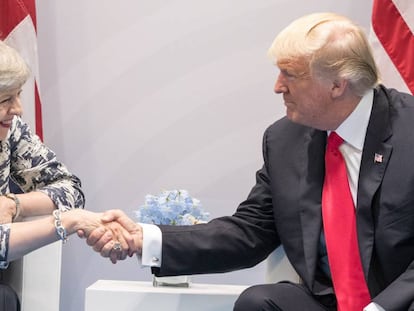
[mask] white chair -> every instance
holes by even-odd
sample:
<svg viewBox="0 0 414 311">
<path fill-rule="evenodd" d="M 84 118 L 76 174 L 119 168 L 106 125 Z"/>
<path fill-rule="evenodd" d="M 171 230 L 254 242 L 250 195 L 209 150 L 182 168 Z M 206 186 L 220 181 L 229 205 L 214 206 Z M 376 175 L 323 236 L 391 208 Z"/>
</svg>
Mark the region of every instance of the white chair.
<svg viewBox="0 0 414 311">
<path fill-rule="evenodd" d="M 22 311 L 59 311 L 60 295 L 61 259 L 62 245 L 61 240 L 51 244 L 34 251 L 28 254 L 21 259 L 11 263 L 8 269 L 4 271 L 4 279 L 17 293 L 21 302 Z"/>
</svg>

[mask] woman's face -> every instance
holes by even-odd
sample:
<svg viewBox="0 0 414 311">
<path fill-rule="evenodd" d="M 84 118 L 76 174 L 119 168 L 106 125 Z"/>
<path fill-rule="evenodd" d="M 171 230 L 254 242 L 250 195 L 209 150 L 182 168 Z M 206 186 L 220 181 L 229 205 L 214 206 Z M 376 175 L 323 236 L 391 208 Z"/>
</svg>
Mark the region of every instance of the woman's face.
<svg viewBox="0 0 414 311">
<path fill-rule="evenodd" d="M 6 91 L 0 92 L 0 140 L 4 140 L 7 136 L 8 132 L 10 128 L 13 117 L 16 115 L 20 116 L 23 112 L 22 107 L 20 100 L 21 88 L 19 88 Z"/>
</svg>

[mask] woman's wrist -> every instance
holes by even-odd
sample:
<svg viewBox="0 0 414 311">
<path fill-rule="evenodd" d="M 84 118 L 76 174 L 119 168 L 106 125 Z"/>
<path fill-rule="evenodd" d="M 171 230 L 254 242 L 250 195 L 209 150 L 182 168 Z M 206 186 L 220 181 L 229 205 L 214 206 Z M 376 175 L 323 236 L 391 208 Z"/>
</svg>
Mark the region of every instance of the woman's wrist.
<svg viewBox="0 0 414 311">
<path fill-rule="evenodd" d="M 68 234 L 66 228 L 62 225 L 61 212 L 59 209 L 57 209 L 53 211 L 54 223 L 56 233 L 59 239 L 62 240 L 63 243 L 66 243 L 68 238 Z"/>
<path fill-rule="evenodd" d="M 12 193 L 7 193 L 3 195 L 7 200 L 6 199 L 8 212 L 11 216 L 13 222 L 14 221 L 20 216 L 21 206 L 20 201 L 16 195 Z"/>
<path fill-rule="evenodd" d="M 86 211 L 80 209 L 76 209 L 67 211 L 62 211 L 56 208 L 52 213 L 54 227 L 57 238 L 64 243 L 68 240 L 68 236 L 72 235 L 74 233 L 79 230 L 84 230 L 85 226 L 89 221 L 87 216 L 88 216 Z"/>
<path fill-rule="evenodd" d="M 56 212 L 59 210 L 55 209 L 52 213 L 56 221 L 56 214 L 59 214 L 60 222 L 61 226 L 65 229 L 66 233 L 68 236 L 76 232 L 81 225 L 78 221 L 82 221 L 82 215 L 77 211 L 79 210 L 71 210 L 62 212 L 62 211 Z M 55 226 L 56 228 L 56 223 Z"/>
<path fill-rule="evenodd" d="M 81 209 L 71 209 L 73 210 L 66 211 L 61 213 L 62 225 L 66 228 L 68 235 L 76 232 L 79 230 L 83 230 L 86 234 L 98 227 L 102 224 L 100 220 L 100 214 L 85 210 Z"/>
</svg>

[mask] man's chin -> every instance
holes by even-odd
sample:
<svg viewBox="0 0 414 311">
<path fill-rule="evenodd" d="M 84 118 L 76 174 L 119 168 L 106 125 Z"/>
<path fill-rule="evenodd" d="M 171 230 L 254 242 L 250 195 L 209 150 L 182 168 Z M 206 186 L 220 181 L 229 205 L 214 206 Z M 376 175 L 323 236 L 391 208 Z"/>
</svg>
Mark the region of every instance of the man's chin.
<svg viewBox="0 0 414 311">
<path fill-rule="evenodd" d="M 286 116 L 288 119 L 294 123 L 306 126 L 312 126 L 308 124 L 310 123 L 304 122 L 306 121 L 297 114 L 291 113 L 290 114 L 287 110 Z"/>
</svg>

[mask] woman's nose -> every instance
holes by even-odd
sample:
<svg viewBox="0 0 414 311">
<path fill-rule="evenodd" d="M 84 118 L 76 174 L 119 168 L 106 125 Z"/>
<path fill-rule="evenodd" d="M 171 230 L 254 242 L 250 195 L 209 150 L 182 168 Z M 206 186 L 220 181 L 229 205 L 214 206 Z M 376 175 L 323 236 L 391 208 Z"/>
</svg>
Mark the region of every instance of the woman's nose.
<svg viewBox="0 0 414 311">
<path fill-rule="evenodd" d="M 13 114 L 16 115 L 21 116 L 23 112 L 23 110 L 21 102 L 20 96 L 16 96 L 12 101 L 10 106 L 9 109 L 9 114 Z"/>
</svg>

